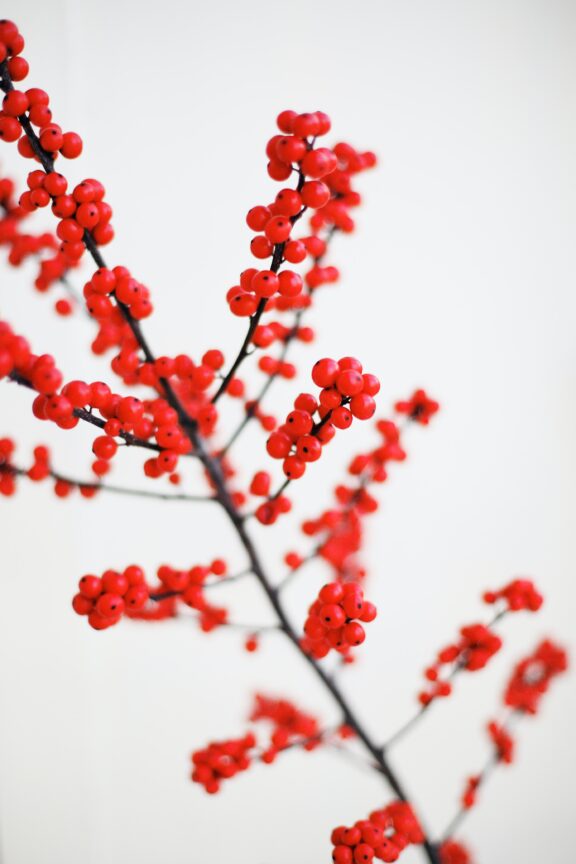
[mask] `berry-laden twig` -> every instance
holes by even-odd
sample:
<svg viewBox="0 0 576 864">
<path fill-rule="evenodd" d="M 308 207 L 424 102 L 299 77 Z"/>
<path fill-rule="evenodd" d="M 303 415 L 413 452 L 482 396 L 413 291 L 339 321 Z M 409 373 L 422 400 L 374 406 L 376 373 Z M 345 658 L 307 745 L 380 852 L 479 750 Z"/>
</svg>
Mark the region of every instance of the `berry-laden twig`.
<svg viewBox="0 0 576 864">
<path fill-rule="evenodd" d="M 13 438 L 0 439 L 0 495 L 12 496 L 20 479 L 53 481 L 57 497 L 66 497 L 75 486 L 86 499 L 103 492 L 191 502 L 210 501 L 222 508 L 241 548 L 244 560 L 231 564 L 221 559 L 186 566 L 161 564 L 151 580 L 137 564 L 82 576 L 72 602 L 74 611 L 100 632 L 124 620 L 157 621 L 192 617 L 206 633 L 224 627 L 242 632 L 247 651 L 254 652 L 268 632 L 284 634 L 340 712 L 338 725 L 325 725 L 287 699 L 258 695 L 249 721 L 269 726 L 269 737 L 262 740 L 252 728 L 240 737 L 211 743 L 193 753 L 192 780 L 212 794 L 255 761 L 269 765 L 284 751 L 330 747 L 381 774 L 394 799 L 350 827 L 340 826 L 331 834 L 335 864 L 370 864 L 371 860 L 396 861 L 408 845 L 416 845 L 430 864 L 464 864 L 469 854 L 448 835 L 434 843 L 386 751 L 367 730 L 366 723 L 322 661 L 328 654 L 351 664 L 378 614 L 360 557 L 364 536 L 364 518 L 379 508 L 372 486 L 385 482 L 390 464 L 405 460 L 400 419 L 426 426 L 440 406 L 421 389 L 396 404 L 396 420 L 377 420 L 378 444 L 351 459 L 348 479 L 335 488 L 335 503 L 316 518 L 306 518 L 301 529 L 315 544 L 305 552 L 288 551 L 284 558 L 289 572 L 278 582 L 263 564 L 249 517 L 269 527 L 293 508 L 287 492 L 317 462 L 338 431 L 374 417 L 380 382 L 355 357 L 321 358 L 311 367 L 316 393 L 299 392 L 281 423 L 265 412 L 264 400 L 276 378 L 294 379 L 297 369 L 286 359 L 292 342 L 312 343 L 315 332 L 303 323 L 319 287 L 339 281 L 339 271 L 325 260 L 333 234 L 354 231 L 352 212 L 361 200 L 354 186 L 357 175 L 375 165 L 375 156 L 341 142 L 332 147 L 317 145 L 332 129 L 325 113 L 282 111 L 277 118 L 278 132 L 267 142 L 268 176 L 282 183 L 296 176 L 296 185 L 282 188 L 271 203 L 253 206 L 245 219 L 254 236 L 249 247 L 259 266 L 245 268 L 226 296 L 231 313 L 249 320 L 239 348 L 228 364 L 222 350 L 211 346 L 196 358 L 184 353 L 156 356 L 140 323 L 153 312 L 149 289 L 123 265 L 108 267 L 100 250 L 113 240 L 112 211 L 100 181 L 87 177 L 74 185 L 55 167 L 82 154 L 82 141 L 76 133 L 64 131 L 54 122 L 48 94 L 37 87 L 23 90 L 14 86 L 29 76 L 22 35 L 11 21 L 0 20 L 0 87 L 5 93 L 0 114 L 0 137 L 36 164 L 17 203 L 10 179 L 0 179 L 0 241 L 14 267 L 32 255 L 41 266 L 35 287 L 44 292 L 89 258 L 97 266 L 83 286 L 83 302 L 98 331 L 90 347 L 95 355 L 110 356 L 110 367 L 123 384 L 120 393 L 104 381 L 65 380 L 51 354 L 34 354 L 25 337 L 0 321 L 0 377 L 36 393 L 31 410 L 36 419 L 71 431 L 81 422 L 94 427 L 92 480 L 81 481 L 54 469 L 47 447 L 35 447 L 33 463 L 17 456 Z M 421 697 L 422 711 L 450 689 L 448 681 L 459 671 L 481 669 L 502 644 L 490 626 L 477 624 L 462 628 L 458 641 L 444 648 L 426 674 L 430 687 Z M 515 711 L 532 713 L 550 677 L 565 668 L 557 649 L 546 643 L 516 671 L 505 700 Z M 274 620 L 263 624 L 230 620 L 226 605 L 213 603 L 212 589 L 246 578 L 255 579 L 268 601 Z M 314 561 L 328 568 L 331 575 L 297 625 L 287 614 L 282 592 L 297 574 Z M 273 469 L 250 466 L 250 481 L 230 463 L 231 448 L 253 418 L 269 435 L 260 457 L 281 461 L 282 477 L 276 481 Z M 149 452 L 142 466 L 144 477 L 157 488 L 135 489 L 103 481 L 127 446 Z M 484 598 L 500 605 L 493 624 L 507 611 L 538 608 L 542 599 L 529 580 L 517 580 Z M 55 234 L 27 235 L 21 228 L 37 209 L 50 208 L 58 221 Z M 255 353 L 265 379 L 252 399 L 246 398 L 246 382 L 238 376 Z M 223 398 L 243 400 L 241 417 L 232 430 L 223 429 L 218 409 Z M 190 492 L 178 466 L 188 456 L 197 474 Z M 499 754 L 505 752 L 505 729 L 495 727 L 491 733 Z M 70 310 L 58 300 L 57 311 L 66 316 Z M 276 355 L 261 353 L 277 344 Z M 165 482 L 184 490 L 171 492 Z"/>
<path fill-rule="evenodd" d="M 487 591 L 484 595 L 484 602 L 491 605 L 495 604 L 500 607 L 488 625 L 477 623 L 461 627 L 458 641 L 447 645 L 437 653 L 435 663 L 425 669 L 425 677 L 428 687 L 417 695 L 421 708 L 386 741 L 383 749 L 388 750 L 408 733 L 437 700 L 450 696 L 453 690 L 453 679 L 463 671 L 474 672 L 483 669 L 489 661 L 502 647 L 502 641 L 493 629 L 506 615 L 520 611 L 537 612 L 542 606 L 543 598 L 529 579 L 516 579 L 498 591 Z M 443 673 L 444 667 L 448 667 L 448 671 Z"/>
<path fill-rule="evenodd" d="M 535 715 L 539 709 L 540 703 L 552 680 L 567 670 L 567 656 L 565 650 L 550 640 L 544 640 L 526 657 L 517 663 L 507 684 L 503 696 L 504 705 L 508 715 L 504 721 L 492 720 L 486 725 L 491 744 L 491 752 L 482 769 L 476 774 L 467 779 L 465 789 L 461 796 L 460 807 L 443 832 L 441 843 L 446 844 L 452 842 L 455 833 L 461 826 L 467 815 L 477 802 L 478 793 L 498 766 L 511 764 L 515 757 L 515 742 L 512 731 L 522 717 Z"/>
</svg>

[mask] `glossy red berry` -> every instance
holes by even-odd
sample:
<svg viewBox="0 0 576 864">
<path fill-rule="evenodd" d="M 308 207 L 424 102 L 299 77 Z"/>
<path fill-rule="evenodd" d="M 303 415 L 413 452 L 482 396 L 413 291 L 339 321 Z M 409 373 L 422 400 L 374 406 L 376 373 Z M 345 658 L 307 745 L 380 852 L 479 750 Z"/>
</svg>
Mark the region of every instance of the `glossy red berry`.
<svg viewBox="0 0 576 864">
<path fill-rule="evenodd" d="M 269 270 L 263 270 L 257 272 L 252 278 L 251 283 L 251 287 L 258 297 L 265 298 L 271 297 L 278 291 L 279 281 L 278 276 L 273 272 Z"/>
<path fill-rule="evenodd" d="M 318 209 L 324 206 L 330 199 L 331 195 L 329 187 L 324 183 L 320 181 L 308 181 L 302 186 L 301 195 L 302 203 L 306 206 L 314 209 Z"/>
<path fill-rule="evenodd" d="M 333 385 L 337 377 L 340 370 L 337 362 L 330 359 L 324 359 L 316 362 L 312 370 L 312 379 L 317 386 L 324 387 L 329 387 Z"/>
<path fill-rule="evenodd" d="M 292 229 L 292 225 L 289 219 L 284 216 L 274 216 L 266 223 L 265 234 L 268 240 L 274 244 L 284 243 L 289 237 Z"/>
</svg>

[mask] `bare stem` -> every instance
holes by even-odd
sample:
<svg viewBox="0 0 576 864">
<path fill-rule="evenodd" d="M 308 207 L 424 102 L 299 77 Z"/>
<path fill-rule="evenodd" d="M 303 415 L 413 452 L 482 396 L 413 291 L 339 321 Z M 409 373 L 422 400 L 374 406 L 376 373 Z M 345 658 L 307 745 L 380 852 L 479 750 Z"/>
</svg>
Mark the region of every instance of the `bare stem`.
<svg viewBox="0 0 576 864">
<path fill-rule="evenodd" d="M 72 486 L 126 496 L 166 500 L 196 502 L 217 502 L 215 496 L 200 495 L 191 495 L 184 493 L 178 493 L 158 492 L 150 490 L 135 489 L 97 481 L 85 481 L 50 470 L 48 476 L 58 482 L 66 483 Z M 20 467 L 9 464 L 0 464 L 0 474 L 6 473 L 24 477 L 28 477 L 28 471 Z"/>
</svg>

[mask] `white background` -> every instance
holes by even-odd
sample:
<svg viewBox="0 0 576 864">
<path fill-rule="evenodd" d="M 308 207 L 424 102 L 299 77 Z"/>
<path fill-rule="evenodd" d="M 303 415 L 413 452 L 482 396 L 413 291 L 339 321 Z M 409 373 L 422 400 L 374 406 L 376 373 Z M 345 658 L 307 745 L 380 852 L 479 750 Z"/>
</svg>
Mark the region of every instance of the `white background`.
<svg viewBox="0 0 576 864">
<path fill-rule="evenodd" d="M 478 595 L 518 574 L 533 574 L 548 599 L 539 617 L 518 616 L 502 625 L 505 648 L 484 673 L 460 677 L 454 698 L 438 706 L 392 757 L 430 825 L 439 832 L 453 813 L 464 777 L 480 768 L 488 752 L 482 724 L 494 713 L 510 664 L 545 634 L 569 644 L 574 635 L 575 389 L 574 301 L 576 6 L 556 0 L 270 2 L 75 2 L 6 0 L 2 14 L 16 19 L 27 39 L 32 85 L 50 90 L 56 121 L 83 134 L 86 154 L 68 170 L 75 181 L 91 175 L 105 181 L 118 237 L 106 257 L 129 267 L 152 288 L 157 312 L 146 328 L 158 354 L 223 346 L 232 355 L 245 325 L 229 316 L 223 295 L 250 261 L 244 211 L 275 193 L 265 171 L 264 145 L 280 109 L 325 110 L 334 118 L 334 136 L 379 152 L 380 167 L 359 181 L 365 198 L 357 234 L 336 241 L 332 260 L 342 266 L 343 282 L 323 291 L 313 316 L 319 343 L 297 351 L 303 371 L 319 356 L 357 355 L 382 379 L 381 412 L 416 386 L 424 386 L 442 402 L 443 412 L 428 430 L 411 429 L 409 462 L 395 470 L 369 528 L 370 595 L 381 611 L 344 686 L 376 737 L 384 739 L 413 711 L 422 668 L 460 624 L 486 616 Z M 96 634 L 68 608 L 75 582 L 83 573 L 130 563 L 192 565 L 224 552 L 236 569 L 244 563 L 225 522 L 213 511 L 100 496 L 95 502 L 55 500 L 48 488 L 22 485 L 17 499 L 0 501 L 2 600 L 0 607 L 1 859 L 8 864 L 141 864 L 238 861 L 244 864 L 319 864 L 330 859 L 329 831 L 334 824 L 353 821 L 389 800 L 378 779 L 329 754 L 291 754 L 231 781 L 219 797 L 210 798 L 187 780 L 189 751 L 211 739 L 241 734 L 253 690 L 287 695 L 330 721 L 334 711 L 292 648 L 272 636 L 256 657 L 243 653 L 237 633 L 199 634 L 184 621 L 154 627 L 127 624 Z M 573 816 L 575 694 L 572 677 L 555 685 L 540 716 L 519 728 L 518 764 L 495 775 L 462 832 L 481 864 L 566 864 L 576 856 Z M 55 320 L 49 300 L 32 292 L 33 267 L 14 272 L 2 267 L 0 310 L 39 352 L 53 351 L 68 377 L 106 377 L 106 363 L 89 357 L 90 322 Z M 297 521 L 323 508 L 350 454 L 375 439 L 357 424 L 297 486 L 297 517 L 256 533 L 275 577 L 283 573 L 279 555 L 299 542 Z M 31 420 L 29 393 L 3 384 L 0 433 L 18 436 L 22 461 L 33 443 L 52 441 L 57 466 L 87 476 L 91 431 L 59 432 Z M 267 620 L 256 590 L 239 586 L 229 598 L 237 620 Z M 326 575 L 321 568 L 305 572 L 290 598 L 296 622 Z M 262 434 L 254 428 L 239 453 L 246 472 L 266 465 Z M 1 146 L 2 170 L 24 174 L 13 147 Z M 284 410 L 297 385 L 279 384 L 272 403 Z M 138 481 L 139 454 L 124 454 L 127 480 Z M 423 860 L 415 850 L 402 860 Z"/>
</svg>

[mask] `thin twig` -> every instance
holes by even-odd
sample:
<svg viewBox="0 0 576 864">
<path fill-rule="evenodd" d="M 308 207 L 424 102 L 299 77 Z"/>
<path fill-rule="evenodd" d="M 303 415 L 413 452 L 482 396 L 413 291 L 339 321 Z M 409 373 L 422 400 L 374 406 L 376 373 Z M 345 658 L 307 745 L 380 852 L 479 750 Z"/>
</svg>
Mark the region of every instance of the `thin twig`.
<svg viewBox="0 0 576 864">
<path fill-rule="evenodd" d="M 417 712 L 394 733 L 390 736 L 382 747 L 383 751 L 386 751 L 404 737 L 418 722 L 430 708 L 434 704 L 439 700 L 437 696 L 432 698 L 430 702 L 421 706 Z M 459 673 L 465 669 L 465 665 L 462 658 L 454 665 L 447 680 L 452 681 Z M 508 610 L 505 608 L 498 612 L 486 626 L 490 629 L 494 626 L 507 614 Z"/>
<path fill-rule="evenodd" d="M 91 489 L 108 493 L 137 497 L 179 501 L 198 502 L 217 502 L 215 496 L 197 495 L 191 495 L 184 493 L 172 493 L 130 488 L 97 481 L 85 481 L 62 474 L 49 469 L 47 476 L 59 482 L 83 489 Z M 0 473 L 11 474 L 24 477 L 29 477 L 28 470 L 9 464 L 0 464 Z"/>
</svg>

